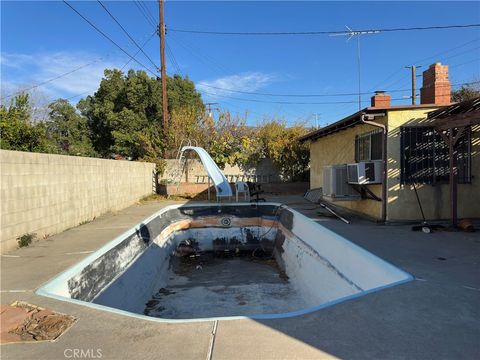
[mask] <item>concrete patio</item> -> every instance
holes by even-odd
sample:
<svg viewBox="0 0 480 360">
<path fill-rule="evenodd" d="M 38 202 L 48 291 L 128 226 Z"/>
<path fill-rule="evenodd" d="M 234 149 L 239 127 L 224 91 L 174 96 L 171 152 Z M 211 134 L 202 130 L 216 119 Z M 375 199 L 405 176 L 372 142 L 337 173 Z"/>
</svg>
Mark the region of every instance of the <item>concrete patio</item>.
<svg viewBox="0 0 480 360">
<path fill-rule="evenodd" d="M 102 216 L 93 221 L 17 250 L 1 257 L 1 303 L 5 304 L 20 300 L 78 317 L 78 322 L 55 342 L 1 345 L 1 359 L 63 359 L 74 358 L 74 349 L 83 350 L 83 358 L 100 358 L 98 349 L 102 359 L 208 359 L 210 354 L 213 359 L 311 359 L 334 358 L 359 359 L 471 359 L 480 357 L 480 233 L 437 232 L 432 234 L 411 231 L 410 226 L 400 225 L 382 226 L 356 218 L 348 225 L 333 218 L 317 216 L 318 208 L 299 197 L 268 198 L 268 200 L 286 203 L 327 227 L 415 276 L 417 280 L 364 296 L 300 317 L 264 321 L 252 320 L 218 321 L 212 349 L 210 353 L 214 322 L 174 324 L 152 322 L 101 311 L 36 295 L 34 291 L 45 282 L 151 214 L 172 202 L 155 202 L 132 206 L 116 213 Z"/>
</svg>

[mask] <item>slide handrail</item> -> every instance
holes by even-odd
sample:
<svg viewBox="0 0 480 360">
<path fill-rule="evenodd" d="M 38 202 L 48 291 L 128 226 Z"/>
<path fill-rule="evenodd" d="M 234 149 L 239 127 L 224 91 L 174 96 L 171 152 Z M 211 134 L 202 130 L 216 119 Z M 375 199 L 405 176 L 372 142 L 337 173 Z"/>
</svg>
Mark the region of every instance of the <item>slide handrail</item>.
<svg viewBox="0 0 480 360">
<path fill-rule="evenodd" d="M 211 157 L 206 150 L 201 147 L 195 146 L 183 146 L 181 152 L 190 151 L 188 150 L 195 151 L 198 155 L 209 176 L 212 180 L 215 185 L 216 192 L 218 197 L 229 197 L 233 196 L 232 190 L 228 181 L 223 173 Z"/>
</svg>

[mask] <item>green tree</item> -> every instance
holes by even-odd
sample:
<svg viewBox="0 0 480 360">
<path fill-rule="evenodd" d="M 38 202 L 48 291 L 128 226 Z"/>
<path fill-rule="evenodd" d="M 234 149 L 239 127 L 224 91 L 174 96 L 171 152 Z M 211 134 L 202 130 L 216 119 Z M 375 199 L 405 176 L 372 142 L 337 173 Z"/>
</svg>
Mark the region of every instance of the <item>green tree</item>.
<svg viewBox="0 0 480 360">
<path fill-rule="evenodd" d="M 79 102 L 78 106 L 83 115 L 87 117 L 93 135 L 92 139 L 95 150 L 103 156 L 107 156 L 113 152 L 136 159 L 152 158 L 160 158 L 167 145 L 168 134 L 164 134 L 162 127 L 162 118 L 163 114 L 161 96 L 161 86 L 158 80 L 150 77 L 143 71 L 130 70 L 126 75 L 119 70 L 105 70 L 105 74 L 96 93 Z M 169 112 L 173 113 L 182 108 L 190 108 L 197 114 L 203 113 L 204 106 L 201 100 L 200 94 L 195 91 L 194 85 L 189 79 L 178 76 L 168 79 Z"/>
<path fill-rule="evenodd" d="M 213 122 L 211 118 L 206 117 L 204 113 L 199 113 L 198 107 L 186 106 L 173 110 L 170 114 L 170 121 L 168 131 L 166 135 L 164 158 L 175 158 L 180 147 L 189 141 L 193 144 L 207 148 L 208 143 L 211 136 L 215 131 Z"/>
<path fill-rule="evenodd" d="M 271 159 L 274 165 L 280 172 L 282 176 L 285 180 L 294 181 L 302 179 L 309 165 L 309 149 L 308 145 L 299 142 L 298 138 L 309 131 L 303 124 L 298 123 L 288 127 L 285 121 L 280 121 L 272 119 L 259 127 L 256 135 L 261 151 L 262 156 Z"/>
<path fill-rule="evenodd" d="M 93 148 L 90 138 L 90 130 L 86 118 L 77 113 L 75 108 L 66 100 L 59 99 L 49 104 L 49 119 L 46 123 L 47 133 L 52 142 L 57 147 L 58 152 L 70 155 L 87 156 L 95 156 L 96 154 Z"/>
<path fill-rule="evenodd" d="M 201 98 L 201 94 L 196 91 L 194 83 L 188 77 L 182 78 L 180 75 L 176 74 L 172 77 L 168 77 L 167 80 L 168 109 L 170 114 L 181 109 L 187 109 L 194 114 L 197 119 L 203 118 L 205 109 L 204 103 Z"/>
<path fill-rule="evenodd" d="M 457 102 L 461 102 L 466 100 L 470 100 L 475 98 L 480 97 L 480 89 L 478 85 L 477 86 L 469 85 L 462 85 L 462 87 L 452 92 L 452 101 Z"/>
<path fill-rule="evenodd" d="M 46 136 L 46 129 L 43 123 L 34 124 L 31 120 L 31 111 L 28 94 L 21 94 L 14 97 L 9 106 L 0 105 L 0 148 L 5 149 L 12 150 L 36 152 L 54 152 L 54 148 L 49 143 Z"/>
<path fill-rule="evenodd" d="M 245 123 L 245 120 L 238 117 L 232 117 L 229 112 L 222 112 L 219 114 L 219 118 L 213 125 L 213 131 L 211 131 L 208 137 L 208 142 L 205 146 L 213 160 L 222 168 L 227 164 L 247 165 L 249 159 L 245 158 L 245 146 L 252 136 L 251 132 Z"/>
</svg>

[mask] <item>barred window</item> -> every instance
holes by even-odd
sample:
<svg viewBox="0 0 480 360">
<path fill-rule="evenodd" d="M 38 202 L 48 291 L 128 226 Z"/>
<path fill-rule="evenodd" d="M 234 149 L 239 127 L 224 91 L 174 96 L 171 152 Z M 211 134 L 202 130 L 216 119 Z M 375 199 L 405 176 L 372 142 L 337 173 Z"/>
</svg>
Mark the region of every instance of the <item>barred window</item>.
<svg viewBox="0 0 480 360">
<path fill-rule="evenodd" d="M 401 167 L 400 178 L 402 184 L 420 183 L 425 184 L 448 183 L 449 179 L 449 151 L 448 146 L 440 135 L 430 127 L 402 127 L 400 131 L 401 159 Z M 468 128 L 463 131 L 462 135 L 457 142 L 455 148 L 457 155 L 458 183 L 471 183 L 471 129 Z"/>
<path fill-rule="evenodd" d="M 383 134 L 382 130 L 375 130 L 370 132 L 356 136 L 355 141 L 355 161 L 358 162 L 363 161 L 382 160 L 382 154 L 383 156 L 382 147 Z"/>
</svg>

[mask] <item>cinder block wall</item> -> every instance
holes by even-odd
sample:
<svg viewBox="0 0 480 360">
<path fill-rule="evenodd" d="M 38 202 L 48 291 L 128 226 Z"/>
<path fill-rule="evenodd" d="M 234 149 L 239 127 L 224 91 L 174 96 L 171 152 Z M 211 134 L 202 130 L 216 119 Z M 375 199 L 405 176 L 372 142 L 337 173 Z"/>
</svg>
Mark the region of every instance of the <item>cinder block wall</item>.
<svg viewBox="0 0 480 360">
<path fill-rule="evenodd" d="M 154 193 L 155 189 L 154 175 L 155 165 L 151 163 L 123 161 L 12 151 L 0 150 L 1 194 L 1 222 L 0 253 L 4 253 L 17 247 L 16 238 L 27 233 L 36 233 L 38 240 L 45 236 L 57 233 L 107 212 L 119 210 L 131 205 L 142 197 Z"/>
<path fill-rule="evenodd" d="M 255 167 L 245 169 L 236 165 L 232 165 L 226 164 L 225 167 L 222 171 L 229 181 L 234 182 L 238 180 L 241 181 L 252 181 L 264 183 L 273 182 L 280 182 L 282 178 L 270 159 L 261 159 Z M 197 183 L 208 183 L 208 174 L 201 162 L 196 158 L 191 159 L 188 159 L 187 168 L 183 175 L 182 182 Z M 161 177 L 161 180 L 173 181 L 179 165 L 177 159 L 166 159 L 166 167 Z"/>
</svg>

